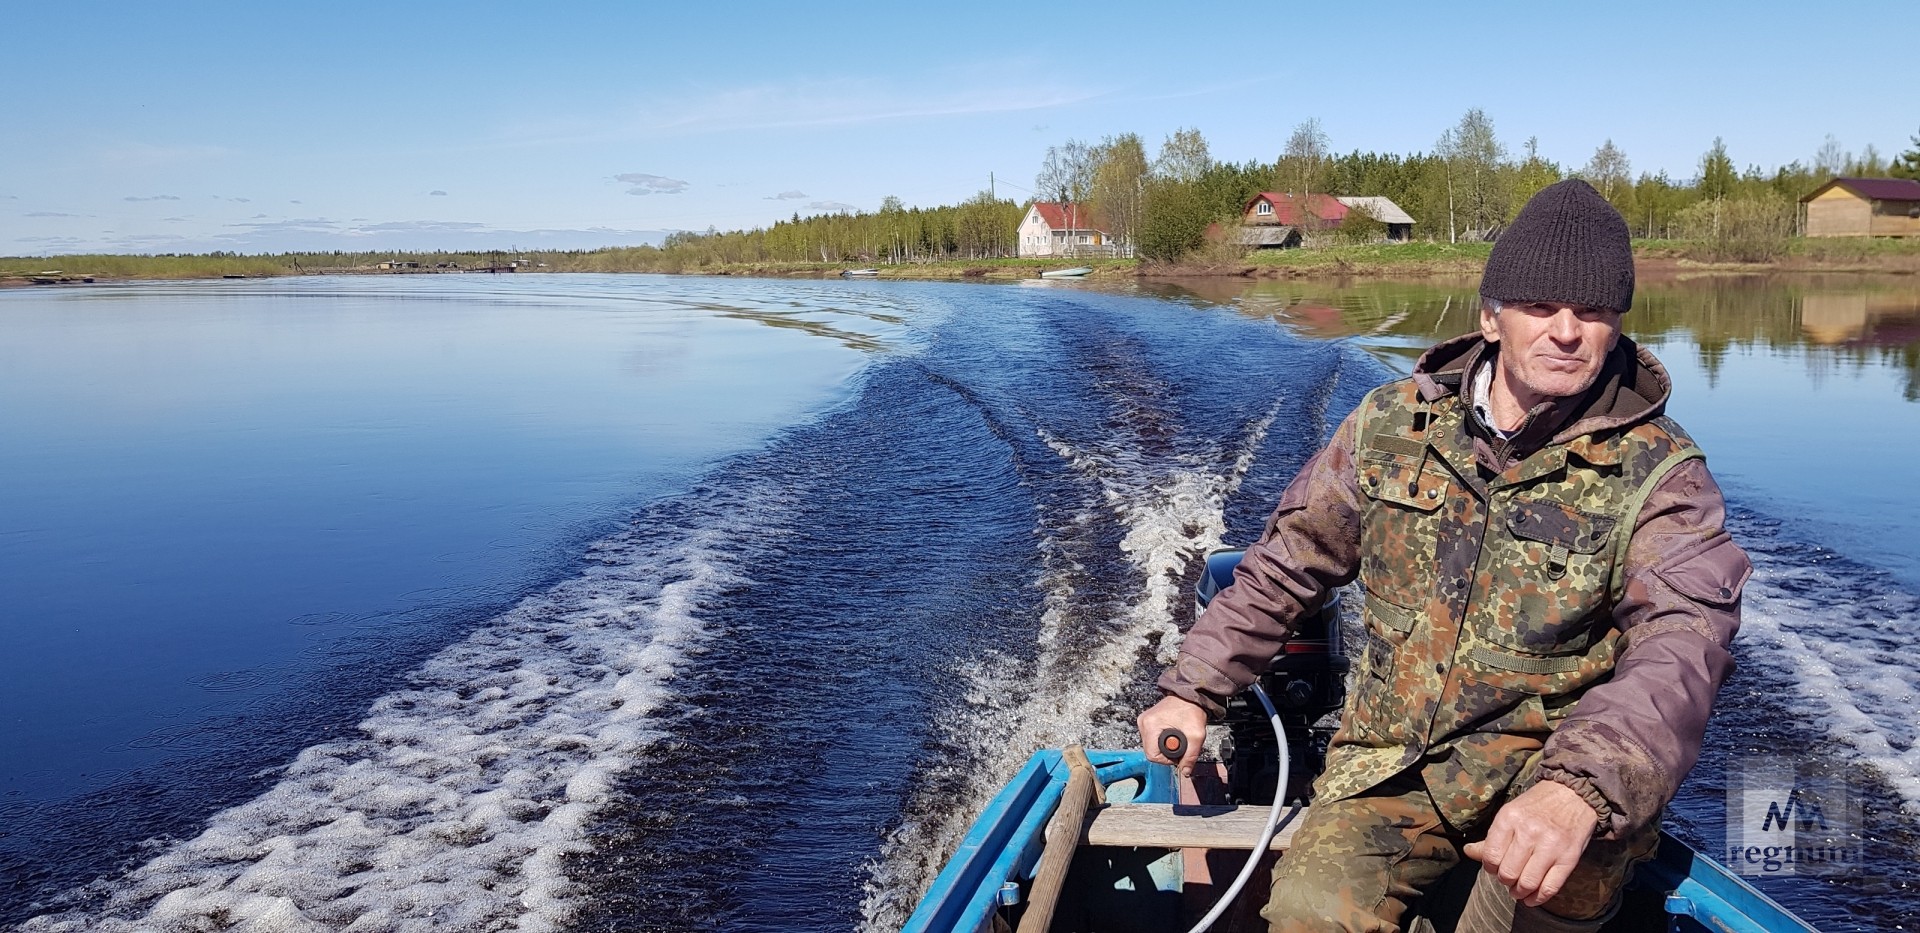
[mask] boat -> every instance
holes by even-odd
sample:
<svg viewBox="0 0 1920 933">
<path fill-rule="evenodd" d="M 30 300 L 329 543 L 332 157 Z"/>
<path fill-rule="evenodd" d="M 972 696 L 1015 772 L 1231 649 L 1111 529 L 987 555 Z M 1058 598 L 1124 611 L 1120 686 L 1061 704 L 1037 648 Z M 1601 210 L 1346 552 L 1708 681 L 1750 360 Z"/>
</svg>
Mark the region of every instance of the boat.
<svg viewBox="0 0 1920 933">
<path fill-rule="evenodd" d="M 860 268 L 858 269 L 847 269 L 840 272 L 841 277 L 873 277 L 879 274 L 878 268 Z"/>
<path fill-rule="evenodd" d="M 1094 271 L 1089 267 L 1082 266 L 1064 269 L 1044 271 L 1040 273 L 1040 278 L 1076 278 L 1085 276 Z"/>
<path fill-rule="evenodd" d="M 1268 748 L 1242 755 L 1255 731 L 1234 727 L 1237 698 L 1229 705 L 1228 728 L 1235 730 L 1233 767 L 1196 768 L 1194 778 L 1177 777 L 1171 767 L 1150 763 L 1141 750 L 1041 749 L 991 799 L 902 928 L 903 933 L 1182 931 L 1217 918 L 1213 931 L 1266 930 L 1257 913 L 1267 898 L 1266 879 L 1306 813 L 1305 784 L 1318 765 L 1312 716 L 1344 700 L 1345 662 L 1339 648 L 1337 608 L 1331 607 L 1303 631 L 1305 644 L 1282 655 L 1257 697 L 1268 714 Z M 1684 933 L 1812 933 L 1814 929 L 1724 867 L 1663 830 L 1655 857 L 1639 867 L 1618 913 L 1604 928 L 1611 933 L 1664 929 Z M 1409 930 L 1451 931 L 1479 866 L 1465 859 L 1409 917 Z M 1241 551 L 1210 554 L 1197 591 L 1202 605 L 1229 582 Z M 1242 890 L 1221 883 L 1235 871 L 1258 880 Z M 1289 713 L 1279 714 L 1266 696 L 1280 694 Z"/>
</svg>

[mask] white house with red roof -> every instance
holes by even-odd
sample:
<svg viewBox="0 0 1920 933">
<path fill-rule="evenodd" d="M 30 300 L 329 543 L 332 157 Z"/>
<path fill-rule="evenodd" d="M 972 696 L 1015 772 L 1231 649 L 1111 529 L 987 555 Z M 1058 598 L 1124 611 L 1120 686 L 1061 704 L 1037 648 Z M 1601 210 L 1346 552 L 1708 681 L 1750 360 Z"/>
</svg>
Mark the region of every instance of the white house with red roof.
<svg viewBox="0 0 1920 933">
<path fill-rule="evenodd" d="M 1084 204 L 1063 204 L 1056 202 L 1033 202 L 1019 227 L 1018 256 L 1023 257 L 1109 256 L 1115 253 L 1111 235 L 1094 226 L 1090 208 Z"/>
</svg>

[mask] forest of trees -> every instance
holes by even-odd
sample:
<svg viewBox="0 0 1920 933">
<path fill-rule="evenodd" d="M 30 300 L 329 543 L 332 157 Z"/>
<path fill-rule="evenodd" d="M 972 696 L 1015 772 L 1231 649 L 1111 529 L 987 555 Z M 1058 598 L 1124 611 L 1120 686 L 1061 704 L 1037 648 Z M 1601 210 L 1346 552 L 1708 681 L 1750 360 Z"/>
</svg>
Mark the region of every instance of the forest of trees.
<svg viewBox="0 0 1920 933">
<path fill-rule="evenodd" d="M 1092 142 L 1071 139 L 1048 149 L 1035 179 L 1036 199 L 1066 203 L 1143 259 L 1175 261 L 1202 246 L 1210 224 L 1236 222 L 1246 202 L 1260 191 L 1389 197 L 1416 220 L 1416 237 L 1446 241 L 1483 238 L 1510 220 L 1534 192 L 1565 177 L 1583 177 L 1622 212 L 1635 238 L 1701 240 L 1729 258 L 1770 259 L 1794 232 L 1799 198 L 1834 176 L 1920 178 L 1920 134 L 1912 138 L 1913 148 L 1890 158 L 1870 146 L 1853 154 L 1830 135 L 1810 160 L 1767 169 L 1753 163 L 1742 169 L 1718 137 L 1699 158 L 1694 176 L 1678 180 L 1664 172 L 1634 172 L 1630 156 L 1609 138 L 1583 166 L 1566 166 L 1540 156 L 1536 138 L 1510 148 L 1483 110 L 1471 109 L 1441 135 L 1429 151 L 1405 154 L 1353 151 L 1339 154 L 1316 118 L 1295 126 L 1274 161 L 1217 162 L 1199 129 L 1182 129 L 1166 137 L 1151 158 L 1138 134 L 1124 133 Z M 984 191 L 959 205 L 911 209 L 889 196 L 878 211 L 795 217 L 760 230 L 674 234 L 647 262 L 674 269 L 722 263 L 789 262 L 903 262 L 1012 256 L 1016 250 L 1016 229 L 1029 203 L 1015 203 Z M 1382 231 L 1356 212 L 1349 223 L 1316 239 L 1374 240 Z"/>
</svg>

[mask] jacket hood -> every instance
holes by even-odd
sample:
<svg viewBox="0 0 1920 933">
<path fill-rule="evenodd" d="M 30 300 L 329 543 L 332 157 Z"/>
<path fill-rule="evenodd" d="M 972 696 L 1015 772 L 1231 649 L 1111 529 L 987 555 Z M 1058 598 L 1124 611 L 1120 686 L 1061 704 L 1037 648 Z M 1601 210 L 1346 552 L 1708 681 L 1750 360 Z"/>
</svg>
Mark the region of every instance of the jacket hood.
<svg viewBox="0 0 1920 933">
<path fill-rule="evenodd" d="M 1550 421 L 1561 425 L 1550 442 L 1564 443 L 1578 437 L 1631 426 L 1660 416 L 1671 394 L 1671 380 L 1662 363 L 1649 351 L 1623 334 L 1608 356 L 1593 386 L 1579 396 L 1549 404 L 1566 407 L 1555 414 Z M 1464 395 L 1471 384 L 1466 377 L 1480 361 L 1498 353 L 1498 346 L 1487 342 L 1477 331 L 1445 341 L 1424 352 L 1417 362 L 1412 377 L 1424 400 L 1431 402 L 1450 394 Z"/>
</svg>

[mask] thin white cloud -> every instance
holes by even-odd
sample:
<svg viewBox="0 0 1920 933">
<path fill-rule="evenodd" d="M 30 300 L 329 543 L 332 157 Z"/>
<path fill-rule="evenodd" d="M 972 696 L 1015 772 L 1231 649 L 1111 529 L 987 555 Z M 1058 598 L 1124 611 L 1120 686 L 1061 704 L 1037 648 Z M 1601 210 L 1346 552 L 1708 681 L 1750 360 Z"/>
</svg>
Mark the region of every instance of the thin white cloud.
<svg viewBox="0 0 1920 933">
<path fill-rule="evenodd" d="M 181 200 L 178 196 L 163 194 L 160 195 L 146 196 L 127 196 L 122 199 L 131 202 L 166 201 L 176 201 Z"/>
<path fill-rule="evenodd" d="M 771 200 L 793 200 L 804 199 L 809 196 L 805 193 L 797 190 L 788 190 L 775 195 L 764 198 Z"/>
<path fill-rule="evenodd" d="M 429 196 L 442 197 L 449 196 L 447 191 L 437 189 L 429 192 Z"/>
<path fill-rule="evenodd" d="M 814 201 L 805 205 L 806 209 L 829 212 L 854 212 L 859 209 L 854 205 L 833 201 Z"/>
<path fill-rule="evenodd" d="M 471 222 L 428 221 L 400 221 L 364 225 L 356 228 L 356 232 L 367 233 L 400 232 L 458 232 L 462 233 L 489 230 L 486 224 Z"/>
<path fill-rule="evenodd" d="M 36 255 L 47 255 L 60 252 L 77 252 L 85 249 L 88 242 L 80 238 L 68 236 L 30 236 L 16 238 L 14 242 L 28 245 Z"/>
<path fill-rule="evenodd" d="M 30 218 L 76 218 L 86 216 L 79 214 L 63 212 L 45 211 L 31 211 L 23 215 Z"/>
<path fill-rule="evenodd" d="M 688 182 L 663 176 L 645 173 L 624 173 L 613 176 L 614 180 L 630 186 L 627 193 L 631 195 L 669 194 L 680 194 L 689 186 Z"/>
</svg>

